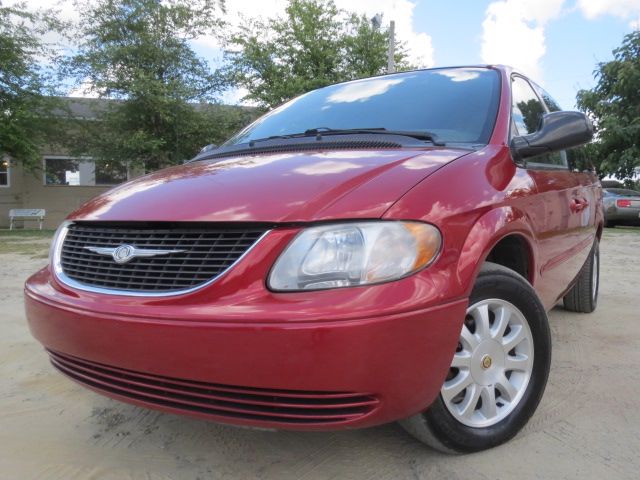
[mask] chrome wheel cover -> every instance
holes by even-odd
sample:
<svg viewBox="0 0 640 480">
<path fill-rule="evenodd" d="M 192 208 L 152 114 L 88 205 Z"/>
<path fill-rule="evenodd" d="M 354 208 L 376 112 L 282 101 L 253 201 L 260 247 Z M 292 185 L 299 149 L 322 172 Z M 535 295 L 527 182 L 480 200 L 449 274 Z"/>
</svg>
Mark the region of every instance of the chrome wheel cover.
<svg viewBox="0 0 640 480">
<path fill-rule="evenodd" d="M 529 325 L 521 311 L 511 303 L 500 299 L 487 299 L 476 303 L 468 308 L 457 348 L 447 377 L 441 389 L 441 397 L 448 411 L 461 423 L 469 427 L 482 428 L 494 425 L 509 415 L 516 407 L 522 399 L 532 374 L 534 350 L 533 339 Z"/>
</svg>

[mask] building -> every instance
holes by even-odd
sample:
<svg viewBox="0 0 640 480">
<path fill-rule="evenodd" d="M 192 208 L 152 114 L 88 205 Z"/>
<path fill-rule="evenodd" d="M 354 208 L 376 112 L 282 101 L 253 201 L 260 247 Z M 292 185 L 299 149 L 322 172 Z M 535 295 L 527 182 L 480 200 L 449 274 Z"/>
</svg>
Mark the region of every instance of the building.
<svg viewBox="0 0 640 480">
<path fill-rule="evenodd" d="M 131 169 L 125 162 L 112 164 L 101 162 L 97 163 L 88 157 L 73 157 L 56 146 L 45 148 L 42 154 L 42 163 L 39 169 L 28 171 L 18 164 L 13 164 L 7 156 L 0 157 L 0 228 L 9 228 L 9 210 L 19 208 L 41 208 L 47 210 L 43 228 L 55 229 L 67 215 L 92 198 L 129 179 L 141 175 L 144 171 Z M 75 118 L 89 121 L 94 120 L 107 105 L 109 100 L 85 98 L 70 98 L 65 100 L 71 115 Z M 247 115 L 245 122 L 255 118 L 256 112 L 252 109 L 241 108 Z M 25 228 L 34 228 L 35 223 L 27 223 Z M 222 106 L 222 108 L 240 108 L 238 107 Z"/>
<path fill-rule="evenodd" d="M 89 157 L 74 158 L 58 147 L 53 146 L 45 148 L 42 152 L 42 165 L 32 171 L 25 170 L 20 164 L 15 164 L 5 155 L 0 161 L 0 228 L 6 228 L 9 224 L 9 210 L 19 208 L 41 208 L 46 210 L 44 228 L 55 229 L 66 216 L 85 202 L 134 176 L 127 168 L 126 164 L 113 165 L 96 163 Z M 103 109 L 107 101 L 99 99 L 81 98 L 68 98 L 65 102 L 72 116 L 77 119 L 95 120 L 97 113 Z M 25 228 L 34 228 L 35 224 L 27 223 Z"/>
</svg>

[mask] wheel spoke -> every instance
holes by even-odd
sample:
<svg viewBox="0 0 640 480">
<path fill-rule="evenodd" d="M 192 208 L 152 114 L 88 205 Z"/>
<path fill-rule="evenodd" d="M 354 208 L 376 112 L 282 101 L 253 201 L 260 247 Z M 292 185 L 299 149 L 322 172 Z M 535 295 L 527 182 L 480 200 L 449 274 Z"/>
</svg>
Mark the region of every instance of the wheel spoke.
<svg viewBox="0 0 640 480">
<path fill-rule="evenodd" d="M 466 368 L 466 369 L 470 368 L 471 361 L 471 357 L 470 353 L 465 351 L 456 352 L 454 356 L 452 361 L 451 366 L 457 368 Z"/>
<path fill-rule="evenodd" d="M 502 306 L 495 312 L 496 316 L 492 330 L 492 337 L 498 340 L 502 338 L 510 320 L 511 314 L 510 310 Z"/>
<path fill-rule="evenodd" d="M 513 402 L 517 395 L 518 391 L 515 386 L 511 384 L 508 378 L 503 374 L 496 382 L 496 388 L 500 391 L 501 395 L 505 397 L 509 402 Z"/>
<path fill-rule="evenodd" d="M 472 383 L 472 378 L 470 372 L 464 372 L 466 373 L 461 373 L 452 379 L 444 383 L 441 393 L 446 402 L 450 402 L 454 398 L 468 386 Z"/>
<path fill-rule="evenodd" d="M 462 325 L 457 350 L 452 357 L 449 379 L 443 383 L 440 394 L 446 408 L 457 421 L 466 426 L 477 428 L 485 428 L 496 424 L 513 413 L 524 396 L 532 374 L 534 357 L 533 337 L 527 317 L 513 304 L 503 298 L 487 298 L 471 305 L 467 308 L 465 321 Z"/>
<path fill-rule="evenodd" d="M 530 360 L 528 356 L 523 354 L 519 354 L 514 356 L 508 354 L 505 358 L 505 371 L 528 371 L 529 367 Z"/>
<path fill-rule="evenodd" d="M 489 420 L 496 416 L 497 412 L 495 392 L 493 385 L 483 387 L 480 395 L 482 399 L 482 405 L 480 409 L 481 412 L 486 419 Z"/>
<path fill-rule="evenodd" d="M 472 316 L 473 316 L 476 322 L 476 329 L 475 333 L 482 339 L 490 338 L 489 308 L 487 304 L 483 304 L 472 312 Z"/>
<path fill-rule="evenodd" d="M 464 417 L 469 418 L 472 416 L 476 409 L 481 392 L 481 388 L 475 384 L 471 384 L 467 389 L 466 395 L 463 401 L 459 406 L 460 410 L 460 415 Z"/>
<path fill-rule="evenodd" d="M 477 338 L 470 331 L 467 326 L 463 324 L 461 335 L 461 339 L 464 347 L 467 347 L 464 349 L 470 351 L 474 349 L 479 343 Z"/>
<path fill-rule="evenodd" d="M 510 351 L 526 338 L 526 333 L 524 328 L 520 325 L 512 327 L 512 330 L 508 336 L 503 338 L 502 342 L 505 353 Z"/>
</svg>

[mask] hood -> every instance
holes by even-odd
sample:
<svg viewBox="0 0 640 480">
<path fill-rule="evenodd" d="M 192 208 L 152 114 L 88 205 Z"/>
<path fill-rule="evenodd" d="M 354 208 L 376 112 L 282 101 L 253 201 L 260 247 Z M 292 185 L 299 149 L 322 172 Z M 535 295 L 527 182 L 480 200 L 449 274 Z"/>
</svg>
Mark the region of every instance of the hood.
<svg viewBox="0 0 640 480">
<path fill-rule="evenodd" d="M 426 150 L 349 150 L 311 153 L 305 152 L 245 156 L 215 161 L 202 161 L 165 169 L 126 183 L 95 198 L 70 215 L 71 220 L 132 221 L 164 221 L 287 222 L 358 218 L 378 218 L 396 201 L 413 186 L 445 164 L 468 153 L 468 150 L 442 149 Z"/>
</svg>

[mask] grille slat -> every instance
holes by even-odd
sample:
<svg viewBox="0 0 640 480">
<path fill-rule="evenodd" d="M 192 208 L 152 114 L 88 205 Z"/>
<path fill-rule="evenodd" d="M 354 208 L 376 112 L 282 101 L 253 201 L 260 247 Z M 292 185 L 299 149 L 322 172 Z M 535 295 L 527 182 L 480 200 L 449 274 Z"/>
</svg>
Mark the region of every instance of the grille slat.
<svg viewBox="0 0 640 480">
<path fill-rule="evenodd" d="M 56 368 L 77 381 L 96 389 L 153 404 L 165 406 L 185 411 L 193 411 L 221 417 L 253 419 L 285 424 L 290 423 L 323 424 L 354 420 L 371 412 L 380 402 L 373 395 L 349 392 L 315 392 L 248 388 L 182 380 L 131 371 L 80 359 L 56 352 L 49 351 L 52 363 Z"/>
<path fill-rule="evenodd" d="M 267 231 L 266 227 L 207 226 L 147 224 L 135 225 L 118 225 L 94 223 L 71 223 L 59 252 L 59 262 L 63 272 L 69 278 L 85 286 L 125 292 L 153 292 L 157 294 L 169 294 L 198 287 L 218 277 L 232 265 Z M 151 257 L 137 257 L 124 264 L 117 264 L 111 256 L 99 254 L 86 249 L 87 246 L 116 248 L 124 243 L 138 248 L 151 249 L 185 250 L 181 252 Z"/>
</svg>

